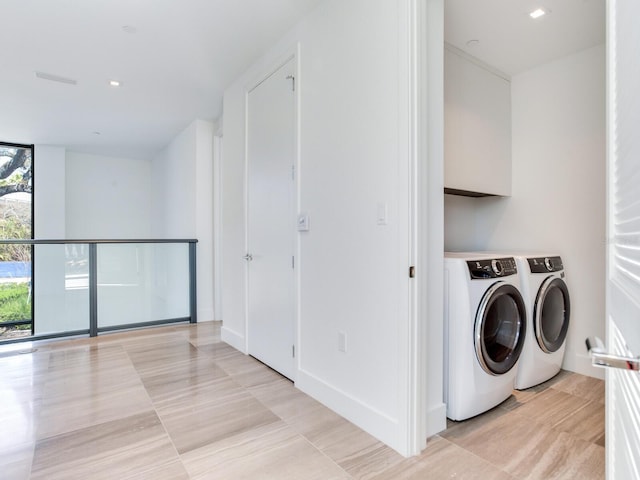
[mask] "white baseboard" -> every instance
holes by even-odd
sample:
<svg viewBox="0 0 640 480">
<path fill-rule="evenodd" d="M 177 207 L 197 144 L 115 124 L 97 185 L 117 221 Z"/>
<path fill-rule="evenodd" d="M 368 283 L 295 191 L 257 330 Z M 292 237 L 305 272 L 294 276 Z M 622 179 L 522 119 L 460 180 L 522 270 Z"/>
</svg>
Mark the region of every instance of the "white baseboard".
<svg viewBox="0 0 640 480">
<path fill-rule="evenodd" d="M 364 430 L 405 456 L 409 456 L 408 447 L 406 443 L 406 435 L 402 435 L 399 423 L 396 419 L 392 418 L 361 401 L 305 371 L 298 370 L 295 385 L 302 391 L 320 402 L 335 412 Z"/>
<path fill-rule="evenodd" d="M 441 403 L 430 407 L 427 411 L 426 425 L 427 427 L 427 437 L 430 437 L 439 433 L 445 430 L 447 426 L 446 417 L 446 403 Z"/>
<path fill-rule="evenodd" d="M 241 335 L 234 331 L 222 326 L 221 329 L 221 340 L 226 343 L 243 353 L 247 353 L 245 337 Z"/>
</svg>

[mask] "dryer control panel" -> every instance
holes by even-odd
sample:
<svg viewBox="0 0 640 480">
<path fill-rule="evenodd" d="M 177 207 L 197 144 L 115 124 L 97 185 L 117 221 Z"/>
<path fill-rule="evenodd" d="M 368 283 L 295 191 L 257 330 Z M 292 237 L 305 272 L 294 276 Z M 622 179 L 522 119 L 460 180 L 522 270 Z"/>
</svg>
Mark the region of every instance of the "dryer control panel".
<svg viewBox="0 0 640 480">
<path fill-rule="evenodd" d="M 553 256 L 551 257 L 545 257 L 527 258 L 531 273 L 545 273 L 563 271 L 563 265 L 562 260 L 560 256 Z"/>
<path fill-rule="evenodd" d="M 499 278 L 517 274 L 517 268 L 515 260 L 513 257 L 505 257 L 505 258 L 474 260 L 467 261 L 468 266 L 471 279 L 476 279 Z"/>
</svg>

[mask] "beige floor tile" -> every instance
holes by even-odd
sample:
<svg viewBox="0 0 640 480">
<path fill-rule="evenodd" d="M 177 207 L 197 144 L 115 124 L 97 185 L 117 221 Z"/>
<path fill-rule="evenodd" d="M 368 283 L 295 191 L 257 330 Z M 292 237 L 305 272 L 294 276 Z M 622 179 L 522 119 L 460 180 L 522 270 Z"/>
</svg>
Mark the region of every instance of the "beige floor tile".
<svg viewBox="0 0 640 480">
<path fill-rule="evenodd" d="M 569 433 L 577 437 L 590 442 L 597 443 L 601 438 L 604 442 L 605 424 L 605 410 L 604 405 L 598 402 L 589 401 L 585 406 L 576 411 L 571 415 L 554 425 L 555 429 Z"/>
<path fill-rule="evenodd" d="M 551 478 L 552 474 L 562 475 L 569 467 L 584 468 L 586 463 L 591 463 L 592 459 L 583 455 L 586 450 L 602 448 L 563 432 L 559 432 L 545 423 L 537 422 L 531 418 L 520 415 L 520 409 L 504 415 L 495 417 L 472 430 L 461 432 L 454 436 L 444 432 L 443 436 L 461 447 L 518 478 Z"/>
<path fill-rule="evenodd" d="M 515 410 L 519 415 L 525 416 L 537 422 L 540 422 L 553 427 L 587 405 L 588 401 L 562 391 L 550 388 L 540 393 L 533 398 Z"/>
<path fill-rule="evenodd" d="M 351 439 L 354 443 L 350 444 L 346 449 L 346 443 L 342 442 L 333 446 L 344 445 L 347 454 L 336 455 L 338 464 L 355 479 L 370 479 L 396 465 L 404 461 L 405 458 L 389 447 L 378 441 L 371 442 L 370 438 L 358 441 L 352 435 Z"/>
<path fill-rule="evenodd" d="M 117 480 L 191 480 L 184 466 L 180 460 L 174 460 L 165 464 L 155 465 L 147 470 L 137 471 L 129 476 L 123 477 Z"/>
<path fill-rule="evenodd" d="M 215 383 L 222 379 L 228 378 L 227 374 L 210 359 L 199 358 L 189 361 L 179 361 L 172 365 L 167 365 L 163 368 L 157 370 L 153 373 L 142 376 L 142 381 L 150 396 L 154 402 L 160 402 L 183 395 L 185 391 L 192 391 L 196 388 L 202 388 Z"/>
<path fill-rule="evenodd" d="M 281 418 L 286 421 L 293 420 L 297 417 L 315 409 L 324 408 L 319 402 L 310 397 L 294 386 L 292 382 L 282 376 L 278 380 L 248 388 L 248 391 L 263 404 Z"/>
<path fill-rule="evenodd" d="M 35 443 L 37 432 L 37 421 L 41 408 L 41 401 L 27 402 L 21 399 L 17 399 L 13 398 L 9 395 L 0 395 L 0 453 L 11 448 L 15 445 Z"/>
<path fill-rule="evenodd" d="M 534 398 L 539 392 L 529 389 L 521 391 L 514 390 L 512 394 L 509 398 L 499 405 L 499 408 L 502 408 L 506 410 L 513 410 L 520 407 L 526 403 Z"/>
<path fill-rule="evenodd" d="M 604 479 L 604 385 L 602 381 L 564 371 L 545 383 L 523 391 L 515 391 L 509 399 L 487 413 L 463 422 L 448 422 L 448 430 L 430 440 L 428 449 L 421 455 L 407 460 L 296 388 L 291 382 L 250 356 L 245 355 L 220 341 L 220 321 L 193 325 L 183 324 L 60 341 L 37 342 L 21 346 L 0 346 L 0 400 L 4 408 L 0 409 L 0 478 L 28 480 L 32 462 L 34 479 L 78 478 L 131 480 L 244 479 L 329 479 L 334 478 L 425 479 L 434 480 L 454 478 L 511 480 L 534 479 Z"/>
<path fill-rule="evenodd" d="M 215 401 L 167 412 L 159 411 L 163 423 L 180 454 L 199 448 L 236 434 L 252 430 L 260 426 L 281 421 L 278 417 L 260 403 L 247 392 L 239 392 Z"/>
<path fill-rule="evenodd" d="M 178 337 L 162 344 L 138 345 L 127 348 L 127 352 L 132 363 L 136 370 L 142 377 L 159 374 L 179 362 L 187 362 L 198 359 L 199 355 L 198 349 L 188 342 L 183 339 Z"/>
<path fill-rule="evenodd" d="M 186 338 L 196 347 L 218 343 L 221 341 L 220 332 L 221 322 L 217 321 L 211 322 L 207 321 L 192 325 L 186 325 L 182 328 L 177 329 L 177 333 L 186 333 Z"/>
<path fill-rule="evenodd" d="M 201 345 L 197 347 L 198 351 L 202 354 L 205 354 L 215 360 L 219 360 L 228 357 L 247 357 L 245 355 L 229 345 L 225 343 L 221 342 L 219 343 L 209 344 L 205 345 Z"/>
<path fill-rule="evenodd" d="M 37 378 L 35 376 L 29 377 L 25 376 L 21 377 L 15 377 L 11 379 L 6 378 L 0 379 L 0 402 L 5 405 L 8 403 L 32 403 L 41 400 L 44 395 L 44 389 L 45 383 L 43 375 L 38 375 Z M 1 374 L 4 375 L 4 370 Z"/>
<path fill-rule="evenodd" d="M 308 409 L 298 410 L 299 413 L 286 419 L 287 422 L 294 430 L 308 439 L 313 443 L 320 442 L 343 423 L 344 419 L 339 415 L 316 401 Z"/>
<path fill-rule="evenodd" d="M 29 347 L 15 348 L 15 345 L 0 346 L 0 367 L 3 374 L 0 378 L 0 382 L 11 380 L 24 377 L 34 377 L 39 374 L 48 372 L 50 353 L 37 347 Z"/>
<path fill-rule="evenodd" d="M 533 399 L 540 393 L 545 391 L 565 378 L 574 374 L 561 369 L 560 372 L 550 379 L 538 385 L 522 390 L 514 390 L 512 396 L 500 406 L 507 409 L 512 410 Z"/>
<path fill-rule="evenodd" d="M 599 379 L 582 375 L 573 374 L 565 376 L 551 387 L 587 400 L 603 403 L 605 402 L 605 385 L 604 381 Z"/>
<path fill-rule="evenodd" d="M 119 345 L 109 345 L 91 344 L 62 349 L 61 346 L 49 352 L 48 376 L 58 373 L 63 374 L 68 371 L 78 372 L 89 371 L 96 371 L 102 368 L 112 369 L 121 366 L 128 365 L 128 361 L 125 350 Z"/>
<path fill-rule="evenodd" d="M 102 367 L 74 369 L 66 368 L 51 374 L 43 389 L 43 397 L 48 401 L 55 398 L 81 398 L 89 395 L 94 396 L 123 389 L 138 387 L 142 385 L 138 376 L 129 361 L 121 363 L 110 368 Z"/>
<path fill-rule="evenodd" d="M 153 406 L 146 391 L 140 382 L 137 386 L 105 391 L 95 396 L 91 394 L 76 397 L 60 396 L 43 400 L 37 420 L 37 438 L 41 439 L 52 436 L 123 418 L 152 410 Z"/>
<path fill-rule="evenodd" d="M 4 404 L 16 402 L 20 402 L 31 403 L 42 398 L 44 385 L 47 377 L 49 353 L 40 353 L 20 354 L 18 350 L 8 350 L 0 360 L 0 401 Z"/>
<path fill-rule="evenodd" d="M 419 457 L 404 460 L 373 478 L 377 480 L 420 480 L 427 479 L 440 480 L 453 478 L 463 480 L 515 480 L 512 476 L 473 454 L 446 440 L 438 437 L 431 438 L 426 451 Z"/>
<path fill-rule="evenodd" d="M 5 441 L 3 446 L 0 450 L 0 477 L 3 480 L 24 480 L 29 478 L 31 469 L 35 444 L 33 443 L 20 444 L 16 442 L 11 443 Z M 11 432 L 7 432 L 3 431 L 2 437 L 8 436 L 11 439 Z"/>
<path fill-rule="evenodd" d="M 539 457 L 530 461 L 528 465 L 522 463 L 517 470 L 518 478 L 529 480 L 603 480 L 605 476 L 605 455 L 604 448 L 584 441 L 566 434 L 562 433 L 554 438 L 550 437 L 548 442 L 538 448 L 532 456 Z"/>
<path fill-rule="evenodd" d="M 318 427 L 305 431 L 305 437 L 316 447 L 334 461 L 355 478 L 362 479 L 370 478 L 404 459 L 402 456 L 347 420 L 333 415 L 323 428 Z"/>
<path fill-rule="evenodd" d="M 57 480 L 88 479 L 97 480 L 101 479 L 138 478 L 145 472 L 170 464 L 178 460 L 177 453 L 154 411 L 97 425 L 46 439 L 38 442 L 35 449 L 31 479 Z"/>
<path fill-rule="evenodd" d="M 177 414 L 181 414 L 192 409 L 205 406 L 209 404 L 222 405 L 235 402 L 243 399 L 252 398 L 250 394 L 239 385 L 231 377 L 224 377 L 202 384 L 197 384 L 175 392 L 174 394 L 166 393 L 159 397 L 153 402 L 160 416 L 167 417 Z"/>
<path fill-rule="evenodd" d="M 195 450 L 181 456 L 183 462 L 193 480 L 218 479 L 305 480 L 320 480 L 347 479 L 352 478 L 331 460 L 315 448 L 305 439 L 280 422 L 279 427 L 261 435 L 253 437 L 229 447 L 220 449 L 218 444 L 214 452 L 206 447 Z"/>
<path fill-rule="evenodd" d="M 101 334 L 99 338 L 99 343 L 110 344 L 117 344 L 122 346 L 126 349 L 148 345 L 156 345 L 159 347 L 164 344 L 169 343 L 176 340 L 180 335 L 176 330 L 183 327 L 189 328 L 187 324 L 178 325 L 159 327 L 153 327 L 123 332 L 111 332 L 107 334 Z"/>
<path fill-rule="evenodd" d="M 277 383 L 281 381 L 283 377 L 277 372 L 258 362 L 260 364 L 250 371 L 245 371 L 241 373 L 231 374 L 235 380 L 246 388 L 248 388 L 270 383 Z M 224 364 L 220 366 L 226 370 Z"/>
<path fill-rule="evenodd" d="M 239 354 L 221 356 L 216 359 L 216 363 L 239 383 L 247 388 L 258 386 L 271 383 L 280 383 L 284 377 L 275 371 L 250 356 Z"/>
</svg>

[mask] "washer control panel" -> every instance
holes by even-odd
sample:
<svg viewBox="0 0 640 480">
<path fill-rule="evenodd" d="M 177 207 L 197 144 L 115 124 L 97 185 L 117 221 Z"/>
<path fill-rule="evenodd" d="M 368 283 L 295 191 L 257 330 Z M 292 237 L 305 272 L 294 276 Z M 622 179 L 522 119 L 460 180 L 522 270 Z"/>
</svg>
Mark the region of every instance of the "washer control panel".
<svg viewBox="0 0 640 480">
<path fill-rule="evenodd" d="M 531 273 L 545 273 L 563 271 L 563 265 L 562 260 L 560 256 L 553 256 L 551 257 L 541 257 L 527 258 Z"/>
<path fill-rule="evenodd" d="M 467 264 L 471 279 L 476 279 L 499 278 L 517 274 L 517 268 L 515 260 L 513 257 L 506 257 L 504 258 L 473 260 L 467 261 Z"/>
</svg>

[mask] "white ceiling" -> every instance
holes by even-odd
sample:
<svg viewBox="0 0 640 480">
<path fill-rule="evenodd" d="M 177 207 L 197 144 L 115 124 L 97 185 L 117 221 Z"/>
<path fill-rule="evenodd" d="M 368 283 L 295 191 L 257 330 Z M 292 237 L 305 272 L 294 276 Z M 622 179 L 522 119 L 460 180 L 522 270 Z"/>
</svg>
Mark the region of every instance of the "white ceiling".
<svg viewBox="0 0 640 480">
<path fill-rule="evenodd" d="M 223 90 L 321 0 L 1 0 L 0 56 L 2 65 L 0 76 L 0 141 L 61 145 L 73 150 L 149 159 L 195 118 L 214 120 L 221 114 Z M 58 83 L 36 78 L 37 71 L 77 80 L 77 85 Z M 108 86 L 109 79 L 119 79 L 123 84 L 118 89 Z M 125 33 L 123 26 L 135 27 L 137 33 Z"/>
<path fill-rule="evenodd" d="M 573 53 L 601 44 L 605 43 L 605 0 L 445 0 L 445 41 L 479 59 L 510 76 L 514 75 Z M 542 8 L 551 12 L 535 20 L 531 19 L 528 14 L 538 8 Z M 479 40 L 478 44 L 472 47 L 466 46 L 469 40 Z"/>
<path fill-rule="evenodd" d="M 221 115 L 223 90 L 302 17 L 323 0 L 1 0 L 3 21 L 0 36 L 2 71 L 0 75 L 0 141 L 60 145 L 72 150 L 136 158 L 150 158 L 196 118 L 215 120 Z M 449 43 L 511 75 L 576 51 L 604 42 L 604 0 L 485 0 L 445 0 L 445 37 Z M 35 78 L 37 71 L 77 80 L 76 86 Z M 533 22 L 526 14 L 539 5 L 551 9 L 551 15 Z M 465 43 L 470 39 L 480 40 L 479 46 L 470 49 Z M 120 88 L 109 87 L 111 78 L 123 82 Z M 135 33 L 124 32 L 123 26 L 135 27 Z"/>
</svg>

